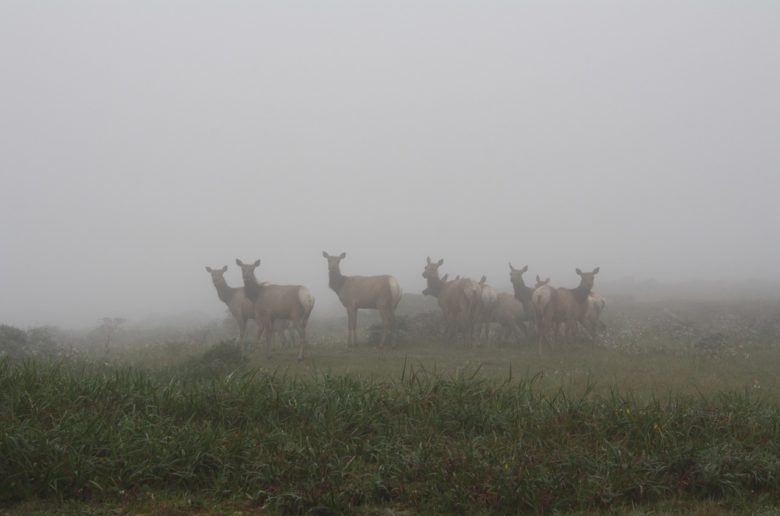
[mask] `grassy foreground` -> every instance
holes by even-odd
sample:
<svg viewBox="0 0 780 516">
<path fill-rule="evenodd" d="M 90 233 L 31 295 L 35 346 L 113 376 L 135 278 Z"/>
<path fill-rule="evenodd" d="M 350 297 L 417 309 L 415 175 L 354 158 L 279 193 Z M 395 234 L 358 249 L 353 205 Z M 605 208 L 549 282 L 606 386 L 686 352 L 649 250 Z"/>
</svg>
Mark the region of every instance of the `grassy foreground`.
<svg viewBox="0 0 780 516">
<path fill-rule="evenodd" d="M 266 511 L 273 513 L 368 513 L 391 510 L 415 513 L 540 513 L 684 507 L 744 511 L 776 506 L 780 501 L 780 414 L 774 402 L 752 389 L 642 397 L 586 383 L 569 389 L 540 388 L 540 375 L 527 375 L 484 378 L 477 369 L 454 375 L 437 375 L 411 363 L 399 369 L 394 380 L 363 375 L 320 373 L 297 375 L 239 367 L 233 373 L 204 366 L 215 363 L 214 358 L 163 371 L 82 363 L 0 361 L 0 504 L 12 511 L 105 509 L 116 505 L 165 514 L 172 507 L 185 512 Z"/>
</svg>

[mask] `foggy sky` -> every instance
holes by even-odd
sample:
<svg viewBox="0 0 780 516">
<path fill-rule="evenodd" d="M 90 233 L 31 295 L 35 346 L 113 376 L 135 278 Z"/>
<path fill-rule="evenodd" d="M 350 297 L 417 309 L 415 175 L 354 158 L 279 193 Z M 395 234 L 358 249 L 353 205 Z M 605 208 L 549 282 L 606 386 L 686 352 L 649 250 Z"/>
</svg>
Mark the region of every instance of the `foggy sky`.
<svg viewBox="0 0 780 516">
<path fill-rule="evenodd" d="M 104 1 L 38 2 L 5 0 L 0 7 L 0 323 L 90 325 L 103 316 L 140 317 L 189 311 L 224 312 L 204 267 L 229 265 L 228 282 L 241 285 L 234 259 L 262 260 L 258 279 L 309 285 L 320 309 L 336 303 L 320 251 L 347 252 L 344 274 L 395 274 L 406 292 L 421 292 L 425 257 L 444 258 L 443 273 L 488 277 L 491 284 L 508 288 L 508 261 L 551 278 L 556 286 L 575 286 L 574 268 L 602 267 L 597 282 L 627 276 L 662 280 L 780 278 L 778 233 L 780 169 L 780 3 L 763 1 L 633 2 L 404 2 L 286 2 Z"/>
</svg>

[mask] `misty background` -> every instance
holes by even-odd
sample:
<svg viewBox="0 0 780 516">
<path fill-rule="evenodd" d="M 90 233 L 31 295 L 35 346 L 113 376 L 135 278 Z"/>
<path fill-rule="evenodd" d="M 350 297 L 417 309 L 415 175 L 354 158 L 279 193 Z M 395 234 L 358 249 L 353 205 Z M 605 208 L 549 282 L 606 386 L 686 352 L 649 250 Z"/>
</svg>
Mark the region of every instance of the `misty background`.
<svg viewBox="0 0 780 516">
<path fill-rule="evenodd" d="M 199 2 L 5 1 L 0 11 L 0 324 L 92 326 L 103 316 L 135 318 L 186 312 L 225 313 L 204 266 L 229 266 L 228 283 L 242 285 L 235 259 L 262 260 L 258 280 L 308 285 L 317 299 L 316 312 L 338 306 L 321 252 L 348 253 L 341 270 L 346 274 L 395 274 L 406 292 L 421 293 L 425 257 L 444 258 L 443 272 L 488 278 L 492 285 L 509 289 L 507 262 L 529 266 L 528 283 L 538 272 L 557 286 L 576 286 L 575 268 L 602 267 L 594 289 L 628 277 L 670 283 L 758 284 L 780 280 L 778 234 L 780 178 L 780 3 L 695 1 L 687 2 Z"/>
</svg>

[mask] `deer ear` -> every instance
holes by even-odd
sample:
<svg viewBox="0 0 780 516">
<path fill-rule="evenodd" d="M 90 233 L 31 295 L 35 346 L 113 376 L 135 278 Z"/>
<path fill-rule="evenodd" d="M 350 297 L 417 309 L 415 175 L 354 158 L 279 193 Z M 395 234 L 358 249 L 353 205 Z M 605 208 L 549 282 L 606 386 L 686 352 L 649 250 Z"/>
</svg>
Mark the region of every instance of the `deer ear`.
<svg viewBox="0 0 780 516">
<path fill-rule="evenodd" d="M 346 258 L 346 252 L 343 252 L 341 253 L 339 258 L 342 259 Z"/>
<path fill-rule="evenodd" d="M 211 273 L 212 271 L 212 269 L 208 266 L 205 267 L 205 268 L 207 272 Z"/>
<path fill-rule="evenodd" d="M 592 273 L 595 275 L 596 273 L 597 275 L 600 269 L 600 267 L 596 267 L 593 271 Z"/>
<path fill-rule="evenodd" d="M 528 265 L 527 265 L 523 267 L 520 272 L 523 273 L 527 272 L 528 269 Z"/>
<path fill-rule="evenodd" d="M 581 270 L 578 268 L 576 268 L 576 274 L 581 276 L 582 274 Z"/>
<path fill-rule="evenodd" d="M 539 282 L 541 281 L 540 277 L 537 273 L 536 277 L 536 281 Z"/>
<path fill-rule="evenodd" d="M 438 266 L 441 266 L 444 262 L 443 258 L 438 261 Z"/>
<path fill-rule="evenodd" d="M 242 266 L 244 265 L 242 261 L 241 260 L 237 258 L 235 261 L 235 262 L 238 266 Z"/>
<path fill-rule="evenodd" d="M 327 252 L 326 251 L 322 251 L 322 256 L 327 259 L 329 256 Z"/>
<path fill-rule="evenodd" d="M 221 273 L 222 271 L 223 273 L 227 271 L 228 270 L 228 266 L 226 265 L 221 269 Z"/>
<path fill-rule="evenodd" d="M 260 265 L 261 261 L 262 260 L 258 259 L 254 262 L 254 266 L 257 267 Z"/>
<path fill-rule="evenodd" d="M 448 277 L 449 277 L 448 273 L 444 275 L 441 279 L 443 281 L 447 281 Z"/>
<path fill-rule="evenodd" d="M 509 263 L 509 267 L 511 271 L 515 271 L 515 269 L 511 263 L 510 261 Z"/>
<path fill-rule="evenodd" d="M 487 278 L 486 275 L 483 275 L 480 280 L 479 283 L 482 284 L 486 283 Z"/>
<path fill-rule="evenodd" d="M 431 264 L 432 262 L 430 256 L 429 256 L 425 259 L 427 260 L 427 264 Z"/>
</svg>

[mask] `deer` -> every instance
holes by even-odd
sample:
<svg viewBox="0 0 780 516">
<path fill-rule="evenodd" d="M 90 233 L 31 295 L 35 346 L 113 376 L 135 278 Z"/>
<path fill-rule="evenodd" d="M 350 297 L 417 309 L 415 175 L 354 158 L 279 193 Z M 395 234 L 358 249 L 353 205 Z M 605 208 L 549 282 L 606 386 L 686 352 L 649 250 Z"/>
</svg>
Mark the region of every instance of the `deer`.
<svg viewBox="0 0 780 516">
<path fill-rule="evenodd" d="M 512 336 L 516 342 L 520 340 L 520 334 L 527 335 L 525 324 L 526 316 L 524 308 L 521 302 L 517 300 L 513 294 L 505 292 L 500 292 L 497 296 L 496 306 L 493 313 L 493 321 L 498 323 L 502 326 L 503 332 L 503 341 Z"/>
<path fill-rule="evenodd" d="M 239 346 L 244 345 L 246 351 L 248 348 L 245 341 L 247 321 L 255 318 L 254 306 L 252 302 L 245 294 L 244 287 L 230 287 L 225 280 L 224 275 L 228 268 L 227 265 L 219 269 L 213 269 L 208 266 L 205 267 L 206 271 L 210 274 L 220 300 L 227 305 L 229 311 L 238 325 L 239 329 L 239 335 L 236 342 Z"/>
<path fill-rule="evenodd" d="M 606 329 L 606 325 L 600 320 L 601 314 L 606 305 L 606 300 L 598 293 L 591 291 L 588 298 L 588 305 L 585 313 L 581 321 L 581 323 L 593 341 L 595 341 L 599 331 Z"/>
<path fill-rule="evenodd" d="M 523 274 L 528 271 L 528 265 L 519 268 L 514 268 L 510 261 L 509 265 L 510 271 L 510 281 L 513 287 L 515 298 L 523 304 L 524 322 L 533 328 L 534 312 L 532 300 L 532 296 L 537 287 L 529 287 L 524 283 Z"/>
<path fill-rule="evenodd" d="M 434 296 L 434 294 L 426 287 L 422 292 L 423 295 L 429 295 Z M 442 281 L 446 283 L 448 281 L 449 275 L 448 273 L 441 277 Z M 460 279 L 460 275 L 456 276 L 456 279 Z"/>
<path fill-rule="evenodd" d="M 523 275 L 528 269 L 528 264 L 518 269 L 514 268 L 510 261 L 509 265 L 510 271 L 510 281 L 512 284 L 516 299 L 522 303 L 526 313 L 529 315 L 533 313 L 532 306 L 532 295 L 535 289 L 527 286 L 524 281 Z"/>
<path fill-rule="evenodd" d="M 485 340 L 488 341 L 490 332 L 490 324 L 495 321 L 496 316 L 495 312 L 498 304 L 498 291 L 486 283 L 487 279 L 484 274 L 478 283 L 480 288 L 478 299 L 477 318 L 477 339 L 481 338 L 484 328 Z"/>
<path fill-rule="evenodd" d="M 478 297 L 481 289 L 478 283 L 470 279 L 459 279 L 445 282 L 439 275 L 438 269 L 444 262 L 443 258 L 435 263 L 427 256 L 427 263 L 422 274 L 427 281 L 427 287 L 423 293 L 436 297 L 445 319 L 445 339 L 453 338 L 457 332 L 459 320 L 464 324 L 468 338 L 472 338 L 474 321 L 479 304 Z"/>
<path fill-rule="evenodd" d="M 329 280 L 329 286 L 337 295 L 342 304 L 346 308 L 348 320 L 348 347 L 357 345 L 357 325 L 358 309 L 373 309 L 378 310 L 383 323 L 383 332 L 380 344 L 380 351 L 384 349 L 386 341 L 389 335 L 394 348 L 395 344 L 394 336 L 396 323 L 395 310 L 402 297 L 402 291 L 398 280 L 390 275 L 364 276 L 346 276 L 341 273 L 340 262 L 347 257 L 344 251 L 338 256 L 332 256 L 323 250 L 322 255 L 327 261 Z"/>
<path fill-rule="evenodd" d="M 245 294 L 252 301 L 256 321 L 261 328 L 258 338 L 264 333 L 266 337 L 266 354 L 270 359 L 271 347 L 271 341 L 275 322 L 279 320 L 290 320 L 297 331 L 300 341 L 299 346 L 298 361 L 303 361 L 306 344 L 306 326 L 314 306 L 315 300 L 307 287 L 299 285 L 276 285 L 265 282 L 258 284 L 255 274 L 255 270 L 262 262 L 258 259 L 252 264 L 244 264 L 240 259 L 236 259 L 236 263 L 241 269 Z"/>
<path fill-rule="evenodd" d="M 606 302 L 602 296 L 592 291 L 591 291 L 588 297 L 588 305 L 586 310 L 579 322 L 591 340 L 595 341 L 597 336 L 598 332 L 606 327 L 600 320 L 601 313 L 606 304 Z M 543 280 L 537 274 L 535 289 L 549 284 L 550 278 Z M 557 327 L 555 329 L 557 336 Z"/>
<path fill-rule="evenodd" d="M 587 310 L 589 295 L 593 287 L 595 276 L 601 268 L 597 267 L 591 272 L 583 272 L 577 267 L 576 272 L 581 278 L 579 286 L 573 289 L 563 288 L 553 288 L 548 285 L 542 286 L 535 290 L 532 296 L 532 302 L 534 310 L 539 351 L 541 356 L 542 350 L 542 340 L 550 341 L 547 333 L 552 330 L 554 338 L 557 327 L 561 322 L 566 324 L 566 337 L 571 338 L 576 330 L 577 324 L 583 317 Z"/>
</svg>

